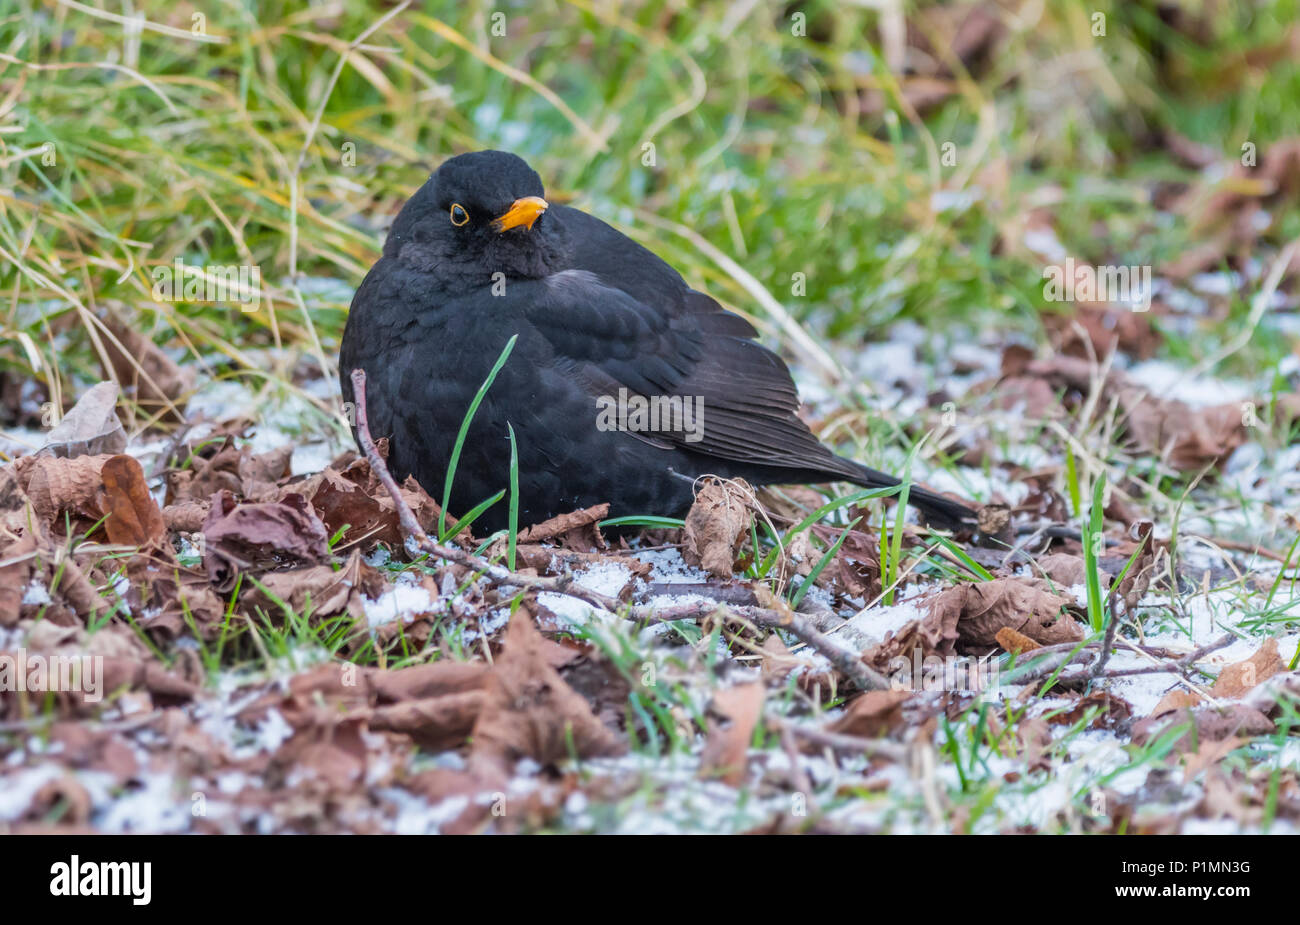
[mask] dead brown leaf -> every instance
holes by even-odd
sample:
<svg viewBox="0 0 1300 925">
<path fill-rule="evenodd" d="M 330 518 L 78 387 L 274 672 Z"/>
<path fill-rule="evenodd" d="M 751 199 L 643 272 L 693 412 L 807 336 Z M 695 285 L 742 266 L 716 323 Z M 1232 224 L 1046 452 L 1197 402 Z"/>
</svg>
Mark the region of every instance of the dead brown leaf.
<svg viewBox="0 0 1300 925">
<path fill-rule="evenodd" d="M 741 480 L 725 481 L 711 478 L 704 481 L 688 513 L 682 533 L 682 556 L 688 564 L 703 568 L 716 577 L 728 578 L 733 574 L 736 552 L 749 530 L 750 521 L 749 498 L 752 494 L 748 485 Z"/>
<path fill-rule="evenodd" d="M 585 700 L 567 685 L 556 670 L 548 663 L 541 636 L 528 613 L 520 610 L 511 620 L 505 635 L 503 649 L 485 687 L 486 699 L 473 731 L 471 762 L 487 775 L 505 775 L 519 758 L 529 757 L 546 767 L 569 756 L 571 747 L 578 757 L 613 756 L 626 751 L 622 740 L 598 721 Z"/>
<path fill-rule="evenodd" d="M 291 494 L 276 502 L 238 504 L 231 492 L 223 491 L 213 496 L 211 509 L 203 528 L 205 539 L 204 559 L 210 581 L 222 592 L 232 589 L 240 571 L 264 570 L 288 565 L 317 564 L 329 555 L 328 538 L 324 525 L 301 495 Z"/>
<path fill-rule="evenodd" d="M 558 539 L 564 548 L 578 551 L 591 551 L 607 549 L 607 545 L 597 525 L 599 521 L 608 518 L 610 504 L 603 503 L 595 506 L 554 517 L 521 531 L 518 538 L 519 543 L 539 544 L 547 540 Z"/>
<path fill-rule="evenodd" d="M 161 513 L 147 485 L 142 467 L 136 459 L 127 455 L 117 455 L 106 460 L 101 471 L 106 498 L 106 514 L 105 529 L 111 542 L 131 546 L 140 546 L 161 541 L 166 531 Z"/>
<path fill-rule="evenodd" d="M 1144 389 L 1128 387 L 1118 391 L 1120 406 L 1125 415 L 1126 434 L 1137 451 L 1165 458 L 1172 467 L 1183 472 L 1196 471 L 1223 461 L 1248 439 L 1241 403 L 1231 403 L 1195 409 L 1180 401 L 1169 399 L 1157 399 Z"/>
<path fill-rule="evenodd" d="M 122 453 L 126 446 L 127 438 L 115 411 L 119 390 L 116 382 L 101 382 L 87 390 L 74 406 L 51 431 L 38 455 L 65 457 Z"/>
<path fill-rule="evenodd" d="M 943 614 L 945 621 L 955 619 L 960 647 L 981 655 L 998 645 L 997 632 L 1007 626 L 1043 645 L 1081 641 L 1084 637 L 1083 627 L 1064 609 L 1075 604 L 1074 598 L 1053 593 L 1045 580 L 1037 579 L 1003 578 L 985 582 L 961 584 L 941 592 L 931 604 L 931 614 Z"/>
<path fill-rule="evenodd" d="M 103 322 L 114 337 L 103 339 L 104 348 L 112 367 L 111 374 L 123 387 L 126 395 L 135 399 L 145 413 L 160 420 L 183 422 L 183 409 L 194 382 L 194 371 L 182 369 L 147 336 L 128 323 L 109 313 Z"/>
<path fill-rule="evenodd" d="M 755 727 L 761 715 L 764 698 L 764 687 L 759 681 L 732 686 L 715 692 L 709 708 L 709 721 L 706 741 L 701 755 L 700 772 L 701 777 L 717 778 L 734 787 L 741 786 L 746 776 L 748 751 Z"/>
<path fill-rule="evenodd" d="M 878 690 L 863 693 L 850 702 L 846 711 L 827 728 L 832 732 L 866 738 L 879 738 L 889 734 L 904 724 L 902 707 L 912 695 L 910 691 Z"/>
</svg>

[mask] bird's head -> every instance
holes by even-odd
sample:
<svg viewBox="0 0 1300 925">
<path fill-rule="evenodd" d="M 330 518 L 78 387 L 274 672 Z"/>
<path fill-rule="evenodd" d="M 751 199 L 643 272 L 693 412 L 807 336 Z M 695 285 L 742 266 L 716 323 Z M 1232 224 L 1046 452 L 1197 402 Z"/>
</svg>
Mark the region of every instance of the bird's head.
<svg viewBox="0 0 1300 925">
<path fill-rule="evenodd" d="M 541 178 L 519 156 L 506 152 L 490 150 L 459 155 L 444 162 L 403 208 L 394 222 L 385 245 L 385 255 L 441 277 L 451 286 L 461 279 L 470 284 L 487 285 L 498 271 L 510 277 L 540 277 L 554 271 L 563 251 L 563 234 L 548 213 Z"/>
</svg>

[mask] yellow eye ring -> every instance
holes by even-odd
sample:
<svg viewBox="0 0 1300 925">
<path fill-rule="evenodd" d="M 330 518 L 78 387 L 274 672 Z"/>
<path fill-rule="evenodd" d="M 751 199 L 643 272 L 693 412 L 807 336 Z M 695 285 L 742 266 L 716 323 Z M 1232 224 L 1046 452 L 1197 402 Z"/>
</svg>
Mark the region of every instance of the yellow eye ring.
<svg viewBox="0 0 1300 925">
<path fill-rule="evenodd" d="M 462 226 L 469 222 L 470 218 L 467 211 L 459 204 L 458 203 L 451 205 L 450 214 L 450 219 L 453 225 L 458 226 Z"/>
</svg>

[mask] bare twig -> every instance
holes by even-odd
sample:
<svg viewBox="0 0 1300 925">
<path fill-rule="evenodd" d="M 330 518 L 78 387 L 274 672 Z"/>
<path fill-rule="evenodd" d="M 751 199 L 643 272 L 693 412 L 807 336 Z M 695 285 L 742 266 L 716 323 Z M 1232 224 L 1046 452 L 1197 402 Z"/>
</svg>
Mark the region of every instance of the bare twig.
<svg viewBox="0 0 1300 925">
<path fill-rule="evenodd" d="M 836 751 L 886 757 L 896 761 L 902 760 L 906 757 L 908 750 L 907 746 L 900 743 L 876 739 L 870 739 L 831 732 L 821 729 L 794 723 L 787 720 L 767 715 L 763 722 L 768 726 L 784 732 L 788 730 L 792 734 L 815 745 L 832 749 Z"/>
</svg>

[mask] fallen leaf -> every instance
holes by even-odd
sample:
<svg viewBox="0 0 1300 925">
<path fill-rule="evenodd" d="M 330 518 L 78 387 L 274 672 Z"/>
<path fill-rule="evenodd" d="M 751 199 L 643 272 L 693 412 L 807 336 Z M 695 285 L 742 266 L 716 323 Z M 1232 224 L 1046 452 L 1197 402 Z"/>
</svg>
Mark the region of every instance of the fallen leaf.
<svg viewBox="0 0 1300 925">
<path fill-rule="evenodd" d="M 290 564 L 316 564 L 329 556 L 328 538 L 323 524 L 301 495 L 291 494 L 276 502 L 238 503 L 230 492 L 222 491 L 213 496 L 211 509 L 203 528 L 205 540 L 204 561 L 211 583 L 222 592 L 232 589 L 239 572 L 270 569 Z"/>
<path fill-rule="evenodd" d="M 165 527 L 161 513 L 149 489 L 140 463 L 133 456 L 119 455 L 108 458 L 102 467 L 101 474 L 107 502 L 105 528 L 111 543 L 132 546 L 140 546 L 161 541 L 165 533 Z"/>
<path fill-rule="evenodd" d="M 832 732 L 866 738 L 879 738 L 887 735 L 903 725 L 902 705 L 907 702 L 912 695 L 911 691 L 877 690 L 863 693 L 850 702 L 845 713 L 827 727 Z"/>
<path fill-rule="evenodd" d="M 1155 398 L 1144 389 L 1130 387 L 1118 390 L 1119 405 L 1125 416 L 1125 434 L 1138 452 L 1151 454 L 1164 459 L 1177 470 L 1185 472 L 1196 471 L 1223 461 L 1247 440 L 1243 405 L 1236 402 L 1201 408 L 1192 408 L 1181 401 Z"/>
<path fill-rule="evenodd" d="M 180 367 L 150 338 L 110 312 L 103 321 L 113 337 L 102 339 L 114 378 L 122 385 L 128 397 L 133 397 L 146 414 L 177 423 L 184 421 L 183 410 L 187 396 L 193 387 L 194 372 Z"/>
<path fill-rule="evenodd" d="M 31 503 L 34 512 L 43 524 L 50 526 L 62 523 L 64 512 L 74 517 L 74 530 L 79 521 L 87 521 L 92 524 L 103 519 L 105 512 L 101 471 L 106 461 L 112 457 L 105 455 L 89 456 L 83 455 L 71 458 L 30 456 L 20 458 L 16 463 L 20 484 Z"/>
<path fill-rule="evenodd" d="M 608 547 L 597 526 L 598 522 L 608 518 L 610 504 L 604 503 L 592 507 L 560 515 L 529 527 L 519 533 L 518 543 L 539 544 L 547 540 L 558 539 L 565 548 L 580 551 L 603 550 Z"/>
<path fill-rule="evenodd" d="M 1084 628 L 1064 609 L 1075 605 L 1074 598 L 1052 593 L 1046 580 L 1038 579 L 1002 578 L 985 582 L 961 584 L 941 592 L 931 603 L 930 614 L 954 615 L 959 639 L 959 647 L 981 654 L 998 645 L 997 632 L 1007 626 L 1043 645 L 1081 641 L 1084 637 Z"/>
<path fill-rule="evenodd" d="M 703 568 L 716 577 L 731 577 L 738 548 L 749 530 L 751 519 L 748 500 L 749 488 L 742 480 L 724 481 L 710 478 L 704 481 L 687 515 L 682 535 L 682 556 L 688 564 Z"/>
<path fill-rule="evenodd" d="M 1022 633 L 1008 626 L 1004 626 L 995 633 L 995 638 L 998 644 L 1006 651 L 1013 654 L 1019 654 L 1032 651 L 1041 648 L 1040 644 Z"/>
<path fill-rule="evenodd" d="M 67 458 L 86 455 L 117 454 L 125 449 L 127 442 L 126 434 L 115 412 L 119 389 L 116 382 L 101 382 L 87 390 L 73 407 L 51 431 L 37 455 L 61 457 Z"/>
<path fill-rule="evenodd" d="M 928 657 L 950 658 L 956 656 L 956 645 L 959 638 L 958 623 L 960 612 L 952 607 L 936 608 L 931 607 L 923 618 L 909 622 L 896 631 L 888 634 L 882 642 L 863 652 L 862 660 L 877 670 L 889 674 L 895 669 L 890 666 L 901 658 L 911 665 L 919 658 L 922 662 Z"/>
<path fill-rule="evenodd" d="M 19 619 L 24 596 L 35 567 L 39 521 L 20 483 L 15 465 L 0 466 L 0 626 L 13 626 Z"/>
<path fill-rule="evenodd" d="M 731 786 L 738 787 L 745 781 L 748 751 L 755 727 L 761 715 L 765 689 L 759 681 L 731 686 L 715 692 L 709 708 L 708 730 L 700 761 L 700 777 L 720 779 Z"/>
<path fill-rule="evenodd" d="M 557 671 L 548 664 L 542 637 L 528 613 L 521 611 L 513 616 L 505 634 L 503 649 L 485 686 L 486 699 L 474 729 L 471 763 L 490 776 L 505 777 L 518 759 L 528 757 L 544 766 L 552 765 L 574 754 L 578 757 L 614 756 L 626 751 L 621 739 L 596 719 L 586 701 L 566 684 Z"/>
<path fill-rule="evenodd" d="M 1216 698 L 1240 698 L 1259 684 L 1284 670 L 1285 666 L 1280 656 L 1276 639 L 1268 638 L 1258 650 L 1247 659 L 1227 666 L 1221 671 L 1210 691 Z"/>
</svg>

